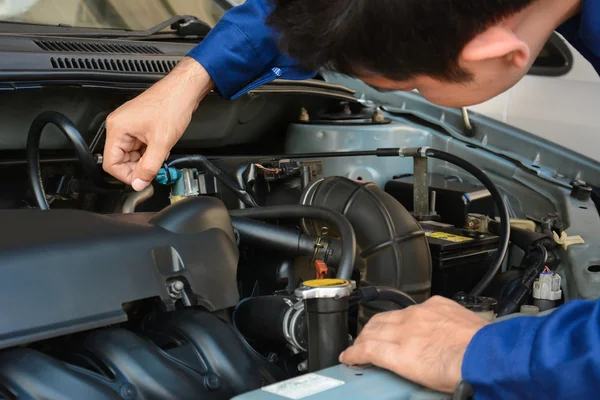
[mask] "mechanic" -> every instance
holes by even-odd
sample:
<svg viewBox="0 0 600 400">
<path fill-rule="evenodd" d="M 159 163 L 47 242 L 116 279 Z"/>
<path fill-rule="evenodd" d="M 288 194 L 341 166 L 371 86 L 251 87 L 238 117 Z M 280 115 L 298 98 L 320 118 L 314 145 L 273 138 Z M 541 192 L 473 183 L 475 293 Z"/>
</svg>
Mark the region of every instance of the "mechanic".
<svg viewBox="0 0 600 400">
<path fill-rule="evenodd" d="M 422 96 L 436 104 L 454 107 L 472 105 L 493 98 L 516 84 L 527 72 L 553 31 L 557 30 L 600 71 L 600 0 L 247 0 L 245 4 L 230 10 L 204 40 L 172 72 L 145 92 L 116 110 L 108 119 L 104 166 L 108 173 L 140 190 L 149 184 L 190 122 L 192 114 L 206 94 L 213 90 L 229 100 L 276 78 L 309 79 L 321 67 L 359 78 L 369 85 L 384 90 L 418 90 Z M 435 297 L 422 304 L 402 311 L 380 314 L 371 320 L 352 346 L 341 355 L 340 361 L 347 364 L 375 364 L 435 390 L 452 392 L 462 378 L 475 388 L 477 398 L 545 398 L 576 399 L 598 398 L 600 387 L 600 302 L 578 300 L 569 302 L 547 317 L 521 317 L 491 325 L 450 300 Z"/>
</svg>

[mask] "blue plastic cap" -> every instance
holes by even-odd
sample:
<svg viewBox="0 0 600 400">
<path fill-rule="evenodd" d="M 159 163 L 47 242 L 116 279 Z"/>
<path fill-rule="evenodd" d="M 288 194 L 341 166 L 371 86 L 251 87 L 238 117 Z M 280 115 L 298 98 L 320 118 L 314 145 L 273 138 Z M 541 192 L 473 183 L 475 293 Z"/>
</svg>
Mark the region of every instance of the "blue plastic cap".
<svg viewBox="0 0 600 400">
<path fill-rule="evenodd" d="M 158 174 L 156 178 L 157 183 L 164 185 L 171 185 L 177 182 L 182 176 L 182 172 L 175 168 L 169 167 L 167 173 L 167 169 L 163 168 L 160 169 Z"/>
</svg>

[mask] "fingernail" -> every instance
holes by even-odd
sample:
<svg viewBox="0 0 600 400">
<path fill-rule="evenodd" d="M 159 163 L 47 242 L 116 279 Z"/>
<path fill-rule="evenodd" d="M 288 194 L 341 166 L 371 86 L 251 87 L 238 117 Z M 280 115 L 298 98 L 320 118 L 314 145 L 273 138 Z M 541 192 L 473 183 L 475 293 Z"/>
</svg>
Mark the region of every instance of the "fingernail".
<svg viewBox="0 0 600 400">
<path fill-rule="evenodd" d="M 137 178 L 132 182 L 132 186 L 135 191 L 140 191 L 147 187 L 150 183 L 150 182 L 145 181 L 138 178 Z"/>
</svg>

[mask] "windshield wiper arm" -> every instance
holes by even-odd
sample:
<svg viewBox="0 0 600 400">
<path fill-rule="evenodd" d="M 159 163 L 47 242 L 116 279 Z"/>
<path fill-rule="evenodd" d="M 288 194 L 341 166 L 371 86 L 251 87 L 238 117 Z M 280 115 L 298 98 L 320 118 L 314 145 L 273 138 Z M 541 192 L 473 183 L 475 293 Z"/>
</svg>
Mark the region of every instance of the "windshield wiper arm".
<svg viewBox="0 0 600 400">
<path fill-rule="evenodd" d="M 208 24 L 191 15 L 176 15 L 152 27 L 145 31 L 137 31 L 110 29 L 82 28 L 62 25 L 56 26 L 37 24 L 19 23 L 3 21 L 0 22 L 0 32 L 5 33 L 47 35 L 53 35 L 86 38 L 128 38 L 135 39 L 152 37 L 170 26 L 171 30 L 165 33 L 181 37 L 192 36 L 205 36 L 212 29 Z"/>
<path fill-rule="evenodd" d="M 152 36 L 169 27 L 180 36 L 191 36 L 206 35 L 211 28 L 209 25 L 199 20 L 197 17 L 189 15 L 177 15 L 166 20 L 145 31 L 135 31 L 128 37 L 147 37 Z"/>
</svg>

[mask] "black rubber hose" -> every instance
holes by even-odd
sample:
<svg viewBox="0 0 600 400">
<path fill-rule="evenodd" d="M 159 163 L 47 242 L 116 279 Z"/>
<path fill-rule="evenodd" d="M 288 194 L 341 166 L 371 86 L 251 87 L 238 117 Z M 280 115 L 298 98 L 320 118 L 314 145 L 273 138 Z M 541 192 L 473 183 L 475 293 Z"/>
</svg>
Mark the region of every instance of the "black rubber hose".
<svg viewBox="0 0 600 400">
<path fill-rule="evenodd" d="M 510 293 L 508 297 L 501 302 L 497 316 L 502 317 L 516 312 L 525 301 L 531 292 L 534 282 L 543 270 L 548 260 L 548 252 L 544 245 L 539 243 L 534 247 L 540 254 L 540 256 L 536 263 L 528 271 L 522 279 L 521 283 Z"/>
<path fill-rule="evenodd" d="M 380 287 L 370 286 L 359 289 L 359 293 L 361 294 L 363 303 L 367 303 L 373 301 L 388 301 L 404 308 L 417 304 L 416 300 L 406 293 L 395 288 L 387 287 Z"/>
<path fill-rule="evenodd" d="M 278 252 L 284 253 L 294 257 L 312 257 L 315 251 L 316 241 L 314 237 L 303 233 L 299 230 L 275 225 L 251 219 L 238 217 L 231 217 L 231 221 L 234 228 L 240 235 L 240 243 L 248 245 L 254 245 L 272 249 Z M 318 253 L 328 265 L 338 265 L 340 258 L 341 248 L 341 244 L 338 239 L 328 239 L 322 241 L 325 251 Z"/>
<path fill-rule="evenodd" d="M 190 163 L 191 164 L 199 164 L 209 171 L 225 186 L 235 194 L 237 198 L 243 202 L 247 207 L 258 207 L 258 205 L 253 197 L 246 191 L 240 188 L 235 181 L 234 181 L 223 171 L 210 162 L 207 157 L 200 155 L 193 155 L 175 159 L 168 164 L 168 168 L 180 164 Z"/>
<path fill-rule="evenodd" d="M 237 217 L 266 220 L 271 219 L 282 219 L 289 218 L 300 219 L 304 218 L 309 219 L 317 219 L 331 224 L 337 229 L 342 241 L 342 252 L 337 272 L 337 278 L 346 280 L 350 280 L 352 276 L 354 266 L 356 249 L 356 239 L 354 231 L 349 221 L 341 214 L 335 211 L 321 207 L 298 205 L 284 205 L 276 206 L 262 207 L 230 211 L 231 217 Z"/>
<path fill-rule="evenodd" d="M 507 205 L 497 187 L 485 173 L 479 168 L 467 161 L 451 154 L 439 150 L 431 149 L 427 149 L 425 154 L 429 157 L 448 162 L 461 168 L 468 172 L 481 182 L 490 193 L 495 203 L 499 210 L 500 224 L 499 230 L 500 244 L 496 258 L 484 276 L 471 292 L 470 295 L 479 296 L 487 288 L 495 276 L 500 270 L 507 254 L 510 236 L 510 218 Z"/>
<path fill-rule="evenodd" d="M 395 288 L 377 288 L 379 294 L 377 300 L 384 301 L 389 301 L 401 306 L 406 307 L 417 304 L 417 302 L 409 295 Z"/>
<path fill-rule="evenodd" d="M 27 166 L 28 174 L 32 190 L 39 208 L 43 210 L 48 210 L 49 208 L 44 189 L 41 174 L 39 158 L 39 152 L 41 136 L 44 128 L 47 124 L 52 124 L 58 127 L 63 134 L 68 138 L 75 150 L 79 161 L 86 177 L 96 182 L 101 181 L 93 156 L 89 149 L 87 144 L 71 120 L 62 114 L 52 111 L 46 111 L 37 116 L 34 120 L 29 130 L 27 142 Z"/>
</svg>

